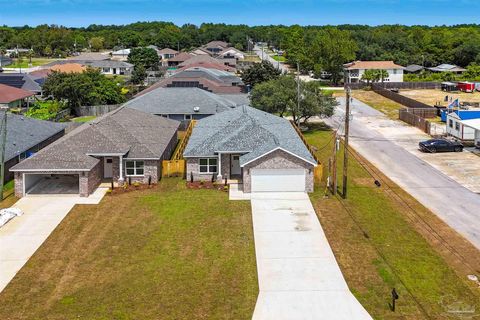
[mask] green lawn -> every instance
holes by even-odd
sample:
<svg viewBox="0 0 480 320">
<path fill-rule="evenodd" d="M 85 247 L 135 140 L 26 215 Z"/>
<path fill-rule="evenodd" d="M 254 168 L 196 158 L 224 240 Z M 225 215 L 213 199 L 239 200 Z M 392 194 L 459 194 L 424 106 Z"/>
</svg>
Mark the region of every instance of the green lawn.
<svg viewBox="0 0 480 320">
<path fill-rule="evenodd" d="M 251 319 L 258 292 L 250 203 L 246 201 L 229 201 L 227 193 L 215 190 L 187 190 L 183 179 L 170 178 L 164 180 L 154 189 L 104 197 L 100 205 L 86 205 L 76 206 L 1 294 L 0 319 L 215 319 Z"/>
<path fill-rule="evenodd" d="M 21 62 L 17 61 L 19 60 L 15 58 L 12 64 L 5 67 L 6 68 L 29 68 L 30 66 L 30 59 L 28 58 L 22 58 Z M 40 58 L 32 58 L 32 67 L 44 65 L 53 61 L 56 61 L 56 59 Z"/>
<path fill-rule="evenodd" d="M 464 306 L 476 308 L 478 317 L 480 308 L 480 292 L 466 276 L 471 273 L 475 274 L 480 265 L 479 252 L 472 246 L 468 244 L 436 217 L 385 177 L 382 178 L 382 187 L 376 187 L 373 179 L 359 163 L 351 156 L 349 164 L 349 181 L 348 200 L 343 200 L 339 197 L 324 197 L 324 187 L 317 187 L 311 198 L 323 227 L 349 286 L 354 294 L 375 319 L 457 319 L 455 315 L 447 312 L 449 305 L 456 303 Z M 409 220 L 407 216 L 411 209 L 391 195 L 391 190 L 387 190 L 387 182 L 410 206 L 439 232 L 450 245 L 456 246 L 473 267 L 466 267 L 450 252 L 435 239 L 429 237 L 430 232 L 421 229 L 420 225 Z M 318 148 L 317 154 L 324 164 L 327 164 L 333 148 L 330 131 L 315 130 L 305 133 L 307 141 Z M 400 296 L 395 314 L 391 312 L 388 305 L 392 288 L 396 288 Z M 339 163 L 342 164 L 343 154 L 339 152 Z M 341 180 L 342 174 L 341 169 L 338 175 L 341 189 Z"/>
<path fill-rule="evenodd" d="M 71 121 L 81 123 L 88 122 L 96 118 L 96 116 L 82 116 L 84 117 L 79 117 L 71 119 Z"/>
<path fill-rule="evenodd" d="M 282 62 L 286 62 L 286 58 L 283 56 L 271 55 L 272 58 L 276 61 Z"/>
</svg>

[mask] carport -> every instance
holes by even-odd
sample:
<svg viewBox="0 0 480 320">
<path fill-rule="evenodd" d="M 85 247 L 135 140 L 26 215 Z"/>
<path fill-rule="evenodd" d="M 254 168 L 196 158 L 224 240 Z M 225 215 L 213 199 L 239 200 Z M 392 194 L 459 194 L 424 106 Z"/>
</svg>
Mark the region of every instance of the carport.
<svg viewBox="0 0 480 320">
<path fill-rule="evenodd" d="M 24 173 L 24 195 L 79 195 L 79 174 L 46 174 L 28 173 Z"/>
</svg>

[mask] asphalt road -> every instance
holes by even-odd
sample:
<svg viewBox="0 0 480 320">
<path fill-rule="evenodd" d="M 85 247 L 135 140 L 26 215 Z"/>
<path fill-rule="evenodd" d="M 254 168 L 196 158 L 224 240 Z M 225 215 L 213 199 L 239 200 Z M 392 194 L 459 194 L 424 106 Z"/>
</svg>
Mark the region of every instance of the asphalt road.
<svg viewBox="0 0 480 320">
<path fill-rule="evenodd" d="M 263 60 L 266 60 L 273 64 L 276 67 L 282 71 L 282 73 L 288 73 L 288 68 L 282 63 L 280 63 L 276 61 L 270 56 L 269 56 L 267 52 L 264 51 L 263 56 Z M 262 60 L 262 48 L 256 45 L 255 45 L 253 50 Z"/>
<path fill-rule="evenodd" d="M 378 119 L 383 119 L 387 117 L 380 112 L 359 101 L 354 99 L 352 105 L 352 113 L 350 131 L 350 143 L 353 148 L 397 184 L 409 193 L 459 233 L 480 249 L 480 195 L 472 192 L 405 149 L 373 128 L 373 123 Z M 344 121 L 345 111 L 345 99 L 339 99 L 341 104 L 332 118 L 325 121 L 331 126 L 336 128 Z"/>
</svg>

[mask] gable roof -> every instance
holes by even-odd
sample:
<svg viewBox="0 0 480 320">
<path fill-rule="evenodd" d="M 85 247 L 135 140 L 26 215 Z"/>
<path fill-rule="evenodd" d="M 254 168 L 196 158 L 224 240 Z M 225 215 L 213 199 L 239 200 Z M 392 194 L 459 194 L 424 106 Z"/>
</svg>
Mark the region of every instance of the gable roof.
<svg viewBox="0 0 480 320">
<path fill-rule="evenodd" d="M 229 52 L 230 51 L 235 51 L 233 52 L 243 55 L 245 54 L 243 52 L 239 50 L 234 47 L 228 47 L 222 50 L 222 51 L 217 54 L 220 55 L 224 55 L 224 54 Z"/>
<path fill-rule="evenodd" d="M 203 46 L 206 48 L 212 48 L 219 47 L 224 48 L 228 47 L 228 43 L 227 43 L 223 41 L 214 40 L 209 42 L 205 45 Z"/>
<path fill-rule="evenodd" d="M 40 85 L 34 78 L 28 74 L 24 73 L 0 73 L 0 84 L 2 84 L 36 93 L 43 91 Z"/>
<path fill-rule="evenodd" d="M 25 160 L 13 167 L 11 171 L 59 170 L 70 171 L 90 171 L 100 160 L 92 156 L 96 154 L 123 154 L 125 159 L 160 159 L 171 140 L 177 132 L 180 122 L 156 116 L 129 108 L 122 107 L 101 117 L 82 125 L 65 136 L 40 151 L 32 157 Z"/>
<path fill-rule="evenodd" d="M 5 150 L 5 162 L 32 148 L 58 133 L 62 131 L 66 128 L 66 124 L 34 119 L 24 116 L 7 113 L 7 134 Z M 0 122 L 3 122 L 4 113 L 0 113 Z"/>
<path fill-rule="evenodd" d="M 449 64 L 441 64 L 437 66 L 429 68 L 428 69 L 435 72 L 463 72 L 467 70 L 465 69 L 455 65 Z"/>
<path fill-rule="evenodd" d="M 204 48 L 200 47 L 195 49 L 189 52 L 194 55 L 209 55 L 211 56 L 212 54 L 213 53 Z"/>
<path fill-rule="evenodd" d="M 220 61 L 208 55 L 198 55 L 190 58 L 179 64 L 179 67 L 183 67 L 192 65 L 193 64 L 213 64 L 224 65 Z"/>
<path fill-rule="evenodd" d="M 178 54 L 179 52 L 170 48 L 164 48 L 160 50 L 158 50 L 158 54 Z"/>
<path fill-rule="evenodd" d="M 251 107 L 243 106 L 198 121 L 192 132 L 184 153 L 184 157 L 212 157 L 221 152 L 229 152 L 244 153 L 240 158 L 240 167 L 277 149 L 281 149 L 315 166 L 316 162 L 291 124 L 288 120 L 262 111 Z"/>
<path fill-rule="evenodd" d="M 234 102 L 210 92 L 197 88 L 166 88 L 160 87 L 137 97 L 124 104 L 125 107 L 131 108 L 158 115 L 163 114 L 203 114 L 210 115 L 225 111 L 238 105 Z"/>
<path fill-rule="evenodd" d="M 35 93 L 21 89 L 6 85 L 2 84 L 0 84 L 0 103 L 6 104 L 22 99 L 32 96 Z"/>
<path fill-rule="evenodd" d="M 407 65 L 409 66 L 405 67 L 405 71 L 410 72 L 416 72 L 420 71 L 424 69 L 424 67 L 419 65 L 413 64 L 411 65 Z"/>
<path fill-rule="evenodd" d="M 403 69 L 405 68 L 401 66 L 396 64 L 392 61 L 355 61 L 345 65 L 345 69 L 349 70 L 366 69 Z"/>
<path fill-rule="evenodd" d="M 193 57 L 194 56 L 190 54 L 185 52 L 181 52 L 174 57 L 169 59 L 169 62 L 183 62 Z"/>
</svg>

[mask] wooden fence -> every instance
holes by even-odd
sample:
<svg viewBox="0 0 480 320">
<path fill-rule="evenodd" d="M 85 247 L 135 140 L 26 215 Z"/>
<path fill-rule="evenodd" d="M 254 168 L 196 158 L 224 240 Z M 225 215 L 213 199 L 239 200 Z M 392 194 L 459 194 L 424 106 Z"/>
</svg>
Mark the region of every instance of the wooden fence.
<svg viewBox="0 0 480 320">
<path fill-rule="evenodd" d="M 441 89 L 441 83 L 437 82 L 386 82 L 380 83 L 382 82 L 372 83 L 372 86 L 376 86 L 385 89 L 397 89 L 401 90 L 408 89 Z M 363 89 L 369 86 L 364 82 L 360 82 L 356 83 L 349 83 L 344 85 L 349 87 L 353 90 Z"/>
<path fill-rule="evenodd" d="M 173 177 L 171 176 L 177 177 L 182 176 L 180 177 L 185 177 L 186 169 L 186 162 L 183 158 L 183 153 L 196 123 L 196 120 L 191 120 L 187 130 L 179 135 L 180 139 L 180 142 L 175 150 L 171 160 L 166 160 L 162 161 L 162 177 Z"/>
<path fill-rule="evenodd" d="M 431 108 L 435 110 L 434 107 L 413 99 L 409 98 L 397 93 L 390 90 L 388 90 L 379 85 L 375 84 L 372 85 L 372 90 L 377 93 L 385 97 L 405 106 L 408 108 L 421 108 L 426 109 Z"/>
<path fill-rule="evenodd" d="M 437 108 L 409 108 L 408 111 L 409 112 L 426 119 L 433 118 L 437 117 L 438 113 L 438 112 Z"/>
<path fill-rule="evenodd" d="M 314 181 L 318 183 L 319 182 L 321 182 L 323 175 L 323 166 L 319 159 L 318 158 L 315 153 L 315 150 L 309 145 L 301 131 L 293 121 L 290 121 L 293 127 L 311 154 L 313 158 L 314 158 L 318 165 L 314 168 Z"/>
<path fill-rule="evenodd" d="M 418 128 L 424 132 L 430 135 L 431 131 L 431 125 L 429 121 L 422 117 L 411 112 L 409 112 L 409 109 L 403 109 L 399 110 L 399 119 L 409 124 Z"/>
</svg>

